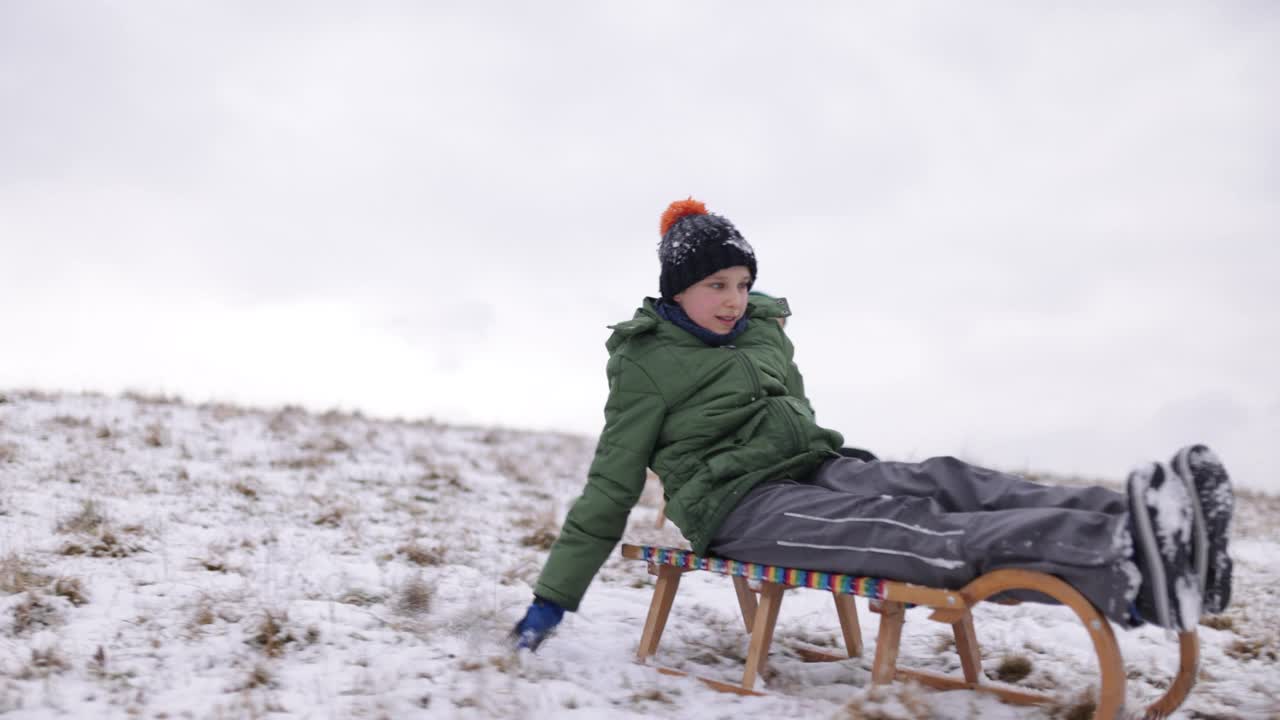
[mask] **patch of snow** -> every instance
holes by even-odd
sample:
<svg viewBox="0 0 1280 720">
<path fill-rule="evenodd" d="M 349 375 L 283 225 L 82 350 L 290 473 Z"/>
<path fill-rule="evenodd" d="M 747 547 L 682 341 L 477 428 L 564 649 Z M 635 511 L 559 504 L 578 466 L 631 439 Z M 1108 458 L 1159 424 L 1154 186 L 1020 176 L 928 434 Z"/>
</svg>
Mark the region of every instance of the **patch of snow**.
<svg viewBox="0 0 1280 720">
<path fill-rule="evenodd" d="M 1196 625 L 1201 616 L 1202 604 L 1202 591 L 1199 583 L 1194 575 L 1185 574 L 1175 579 L 1174 584 L 1175 593 L 1179 607 L 1179 617 L 1183 619 L 1184 625 L 1184 630 L 1190 629 Z"/>
<path fill-rule="evenodd" d="M 1173 561 L 1180 547 L 1189 547 L 1193 526 L 1193 515 L 1191 502 L 1185 486 L 1166 464 L 1160 464 L 1165 481 L 1157 487 L 1148 486 L 1144 499 L 1153 512 L 1153 531 L 1157 534 L 1160 548 L 1167 561 Z"/>
<path fill-rule="evenodd" d="M 536 654 L 511 652 L 505 636 L 528 604 L 545 555 L 544 532 L 554 535 L 570 502 L 579 494 L 595 447 L 591 437 L 364 418 L 355 414 L 187 405 L 155 398 L 6 392 L 0 410 L 0 716 L 17 719 L 301 717 L 628 718 L 826 717 L 1049 718 L 1048 710 L 1009 706 L 980 693 L 870 686 L 870 664 L 880 617 L 857 599 L 865 656 L 836 663 L 802 663 L 799 648 L 841 648 L 842 635 L 827 592 L 787 591 L 761 698 L 720 694 L 689 678 L 673 678 L 632 662 L 654 585 L 643 563 L 610 557 L 583 602 Z M 1190 698 L 1174 717 L 1271 718 L 1279 704 L 1275 628 L 1280 627 L 1279 500 L 1260 496 L 1239 503 L 1232 542 L 1236 564 L 1234 603 L 1216 627 L 1201 627 L 1202 671 Z M 1067 607 L 1027 603 L 1011 607 L 986 602 L 973 610 L 985 670 L 991 674 L 1007 655 L 1025 656 L 1034 668 L 1024 684 L 1072 695 L 1098 682 L 1091 639 Z M 685 574 L 654 663 L 729 682 L 741 677 L 747 641 L 732 583 L 709 572 Z M 1128 667 L 1127 706 L 1136 710 L 1159 696 L 1176 668 L 1177 651 L 1156 627 L 1115 633 Z M 950 629 L 928 620 L 928 608 L 909 609 L 900 652 L 902 663 L 942 672 L 959 672 L 958 655 L 942 649 Z M 661 493 L 654 487 L 632 513 L 625 541 L 677 545 L 683 541 L 671 525 L 655 526 Z"/>
</svg>

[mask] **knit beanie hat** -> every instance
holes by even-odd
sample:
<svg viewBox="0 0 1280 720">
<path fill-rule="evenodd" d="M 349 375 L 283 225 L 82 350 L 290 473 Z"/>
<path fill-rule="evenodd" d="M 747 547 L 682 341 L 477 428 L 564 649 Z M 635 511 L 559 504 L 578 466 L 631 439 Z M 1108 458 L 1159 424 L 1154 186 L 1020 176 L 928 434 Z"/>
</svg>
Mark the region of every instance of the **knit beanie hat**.
<svg viewBox="0 0 1280 720">
<path fill-rule="evenodd" d="M 753 249 L 728 219 L 708 213 L 703 203 L 690 198 L 671 203 L 662 216 L 660 226 L 661 240 L 658 246 L 658 254 L 661 264 L 660 289 L 662 298 L 669 301 L 689 287 L 704 278 L 726 268 L 744 265 L 750 270 L 753 284 L 757 273 L 757 264 Z"/>
</svg>

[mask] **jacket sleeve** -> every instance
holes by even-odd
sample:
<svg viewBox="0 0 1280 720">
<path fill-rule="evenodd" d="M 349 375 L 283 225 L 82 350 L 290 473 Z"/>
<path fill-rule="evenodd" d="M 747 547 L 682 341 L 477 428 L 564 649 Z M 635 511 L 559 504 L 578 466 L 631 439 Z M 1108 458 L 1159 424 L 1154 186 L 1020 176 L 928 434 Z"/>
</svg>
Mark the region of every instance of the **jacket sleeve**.
<svg viewBox="0 0 1280 720">
<path fill-rule="evenodd" d="M 647 466 L 666 413 L 666 403 L 652 379 L 638 366 L 620 356 L 613 356 L 607 367 L 610 389 L 605 409 L 605 426 L 601 434 L 583 493 L 572 506 L 535 587 L 535 594 L 556 603 L 569 610 L 576 610 L 592 579 L 622 537 L 630 511 L 643 491 Z"/>
</svg>

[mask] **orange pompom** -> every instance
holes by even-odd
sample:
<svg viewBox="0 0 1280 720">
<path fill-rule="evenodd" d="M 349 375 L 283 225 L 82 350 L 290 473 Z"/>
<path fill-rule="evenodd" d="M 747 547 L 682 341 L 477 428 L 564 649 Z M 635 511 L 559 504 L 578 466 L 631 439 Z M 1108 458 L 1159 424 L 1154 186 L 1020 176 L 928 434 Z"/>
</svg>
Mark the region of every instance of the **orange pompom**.
<svg viewBox="0 0 1280 720">
<path fill-rule="evenodd" d="M 660 234 L 665 236 L 669 229 L 680 219 L 690 215 L 707 214 L 705 204 L 690 197 L 689 199 L 672 202 L 662 215 L 660 223 Z"/>
</svg>

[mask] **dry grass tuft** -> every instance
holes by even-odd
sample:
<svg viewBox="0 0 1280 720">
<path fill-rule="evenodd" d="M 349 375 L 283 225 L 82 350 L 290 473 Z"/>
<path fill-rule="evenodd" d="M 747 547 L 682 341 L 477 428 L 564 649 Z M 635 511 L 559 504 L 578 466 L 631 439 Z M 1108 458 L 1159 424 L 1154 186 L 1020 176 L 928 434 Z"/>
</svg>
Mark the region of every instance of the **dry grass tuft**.
<svg viewBox="0 0 1280 720">
<path fill-rule="evenodd" d="M 555 531 L 544 528 L 539 528 L 533 532 L 520 538 L 520 542 L 523 546 L 536 548 L 540 550 L 549 550 L 554 544 L 558 537 L 558 535 Z"/>
<path fill-rule="evenodd" d="M 167 428 L 159 423 L 151 423 L 145 428 L 144 437 L 144 442 L 146 446 L 153 448 L 159 448 L 166 447 L 171 444 L 171 436 Z"/>
<path fill-rule="evenodd" d="M 29 561 L 15 554 L 10 554 L 0 559 L 0 594 L 10 595 L 25 592 L 46 586 L 53 578 L 37 571 Z"/>
<path fill-rule="evenodd" d="M 541 569 L 541 563 L 525 558 L 516 561 L 499 575 L 499 581 L 504 585 L 511 586 L 519 583 L 534 584 Z M 642 579 L 640 584 L 633 584 L 632 587 L 640 588 L 648 587 L 649 583 Z"/>
<path fill-rule="evenodd" d="M 954 635 L 950 633 L 946 633 L 938 636 L 934 646 L 934 652 L 939 655 L 956 652 L 956 647 Z"/>
<path fill-rule="evenodd" d="M 307 441 L 302 444 L 302 449 L 323 453 L 345 453 L 352 450 L 352 446 L 343 439 L 332 433 L 326 433 L 318 437 Z"/>
<path fill-rule="evenodd" d="M 404 615 L 417 616 L 426 614 L 430 609 L 433 600 L 434 590 L 421 576 L 414 576 L 405 582 L 396 592 L 395 607 L 396 611 Z"/>
<path fill-rule="evenodd" d="M 65 556 L 78 556 L 83 555 L 96 558 L 125 558 L 144 550 L 142 546 L 123 540 L 114 531 L 104 530 L 96 537 L 90 537 L 85 543 L 69 542 L 60 547 L 59 553 Z"/>
<path fill-rule="evenodd" d="M 340 527 L 348 512 L 348 508 L 341 505 L 337 505 L 322 513 L 313 520 L 313 525 L 335 528 Z"/>
<path fill-rule="evenodd" d="M 208 413 L 216 422 L 223 422 L 232 419 L 244 417 L 252 412 L 244 407 L 224 402 L 211 402 L 199 405 L 198 409 L 202 412 Z"/>
<path fill-rule="evenodd" d="M 66 598 L 73 606 L 79 607 L 88 604 L 89 600 L 82 583 L 78 578 L 70 577 L 63 577 L 56 580 L 52 588 L 53 595 Z"/>
<path fill-rule="evenodd" d="M 13 619 L 11 627 L 13 635 L 23 635 L 39 630 L 53 627 L 60 624 L 62 618 L 58 610 L 47 602 L 42 596 L 29 592 L 20 603 L 13 608 Z"/>
<path fill-rule="evenodd" d="M 149 393 L 138 390 L 126 390 L 122 395 L 124 399 L 130 400 L 139 405 L 158 406 L 166 406 L 181 405 L 185 403 L 181 396 L 177 395 L 168 396 L 161 393 Z"/>
<path fill-rule="evenodd" d="M 0 464 L 11 463 L 15 461 L 18 455 L 18 449 L 15 444 L 6 442 L 7 443 L 0 443 Z"/>
<path fill-rule="evenodd" d="M 1050 716 L 1056 720 L 1088 720 L 1094 717 L 1096 709 L 1096 687 L 1088 687 L 1078 692 L 1073 696 L 1050 705 L 1046 706 Z"/>
<path fill-rule="evenodd" d="M 268 430 L 274 435 L 282 438 L 291 436 L 297 432 L 297 420 L 305 415 L 305 411 L 295 406 L 286 406 L 273 414 L 267 425 Z"/>
<path fill-rule="evenodd" d="M 514 456 L 507 454 L 500 454 L 497 459 L 497 469 L 500 474 L 521 484 L 533 484 L 536 479 L 531 470 L 532 463 L 529 457 L 522 455 Z"/>
<path fill-rule="evenodd" d="M 348 590 L 337 598 L 337 602 L 344 604 L 353 605 L 359 607 L 366 607 L 378 604 L 386 599 L 376 593 L 357 588 L 353 588 Z"/>
<path fill-rule="evenodd" d="M 108 673 L 107 666 L 107 656 L 103 646 L 99 645 L 94 654 L 86 663 L 86 668 L 89 674 L 94 677 L 101 678 L 105 677 Z"/>
<path fill-rule="evenodd" d="M 494 668 L 500 672 L 507 673 L 512 673 L 520 671 L 520 662 L 517 655 L 509 653 L 491 656 L 488 663 Z"/>
<path fill-rule="evenodd" d="M 437 566 L 444 563 L 447 550 L 443 544 L 427 548 L 415 541 L 398 547 L 396 552 L 410 562 L 419 566 Z"/>
<path fill-rule="evenodd" d="M 1064 720 L 1091 720 L 1094 716 L 1097 708 L 1096 701 L 1090 699 L 1067 707 L 1060 716 Z"/>
<path fill-rule="evenodd" d="M 995 679 L 1007 683 L 1016 683 L 1029 676 L 1033 668 L 1030 659 L 1024 655 L 1005 655 L 995 670 Z"/>
<path fill-rule="evenodd" d="M 59 532 L 68 533 L 82 533 L 89 534 L 94 533 L 104 527 L 108 521 L 106 516 L 101 512 L 97 503 L 91 499 L 82 500 L 80 511 L 60 521 L 55 529 Z"/>
<path fill-rule="evenodd" d="M 281 656 L 289 643 L 297 642 L 297 638 L 292 633 L 286 625 L 288 618 L 286 613 L 278 613 L 265 611 L 254 634 L 247 642 L 258 648 L 266 655 L 273 658 Z"/>
<path fill-rule="evenodd" d="M 1276 649 L 1276 638 L 1258 638 L 1241 638 L 1236 640 L 1223 651 L 1229 656 L 1241 661 L 1262 660 L 1276 662 L 1280 657 Z"/>
<path fill-rule="evenodd" d="M 109 662 L 108 655 L 104 647 L 100 644 L 94 653 L 85 663 L 86 674 L 96 680 L 108 682 L 120 689 L 135 686 L 134 681 L 138 674 L 135 670 L 126 668 L 118 669 L 113 668 Z M 156 718 L 164 717 L 164 713 L 157 713 Z"/>
<path fill-rule="evenodd" d="M 461 470 L 456 465 L 445 463 L 441 464 L 427 464 L 423 475 L 419 478 L 418 483 L 423 489 L 430 491 L 438 491 L 444 489 L 467 491 L 468 489 L 461 481 Z"/>
<path fill-rule="evenodd" d="M 258 483 L 255 478 L 247 478 L 236 481 L 232 486 L 232 490 L 250 500 L 257 500 L 259 496 Z"/>
<path fill-rule="evenodd" d="M 57 460 L 49 472 L 45 474 L 45 479 L 50 482 L 65 482 L 69 484 L 80 484 L 89 471 L 83 456 Z"/>
<path fill-rule="evenodd" d="M 1233 616 L 1227 615 L 1212 615 L 1202 617 L 1199 624 L 1206 627 L 1217 630 L 1234 631 L 1235 627 L 1235 620 Z"/>
<path fill-rule="evenodd" d="M 268 667 L 262 664 L 256 664 L 249 673 L 238 690 L 245 690 L 257 688 L 268 688 L 275 687 L 276 683 L 274 676 Z"/>
<path fill-rule="evenodd" d="M 697 664 L 714 666 L 726 663 L 735 666 L 746 661 L 747 645 L 741 641 L 741 620 L 736 617 L 715 613 L 705 606 L 694 609 L 697 613 L 696 618 L 708 632 L 689 636 L 685 641 L 695 651 L 689 656 L 690 661 Z"/>
<path fill-rule="evenodd" d="M 873 686 L 859 693 L 843 709 L 843 714 L 838 716 L 852 720 L 916 720 L 920 718 L 927 718 L 935 716 L 923 693 L 915 683 L 896 683 L 889 685 L 879 685 Z"/>
<path fill-rule="evenodd" d="M 18 672 L 16 677 L 23 680 L 42 679 L 65 671 L 70 669 L 70 664 L 55 647 L 49 647 L 42 650 L 37 648 L 32 648 L 30 662 Z"/>
<path fill-rule="evenodd" d="M 228 572 L 228 567 L 226 561 L 216 549 L 212 548 L 209 555 L 203 558 L 196 558 L 197 565 L 203 569 L 210 572 Z"/>
<path fill-rule="evenodd" d="M 520 538 L 520 542 L 523 546 L 536 548 L 542 550 L 549 550 L 557 538 L 560 527 L 555 505 L 548 502 L 539 509 L 517 519 L 513 523 L 514 527 L 529 529 L 529 533 Z"/>
<path fill-rule="evenodd" d="M 272 460 L 271 467 L 275 469 L 301 470 L 312 469 L 321 469 L 332 465 L 333 461 L 323 455 L 314 454 L 295 457 Z"/>
<path fill-rule="evenodd" d="M 351 420 L 362 419 L 364 415 L 359 411 L 355 411 L 351 413 L 347 413 L 337 408 L 333 408 L 326 411 L 319 416 L 319 421 L 325 425 L 347 425 Z"/>
<path fill-rule="evenodd" d="M 216 621 L 217 617 L 209 600 L 204 598 L 197 605 L 191 620 L 190 628 L 194 629 L 210 625 Z"/>
<path fill-rule="evenodd" d="M 661 690 L 655 688 L 640 692 L 635 693 L 630 697 L 631 703 L 657 702 L 667 704 L 674 704 L 675 700 L 669 695 Z"/>
</svg>

